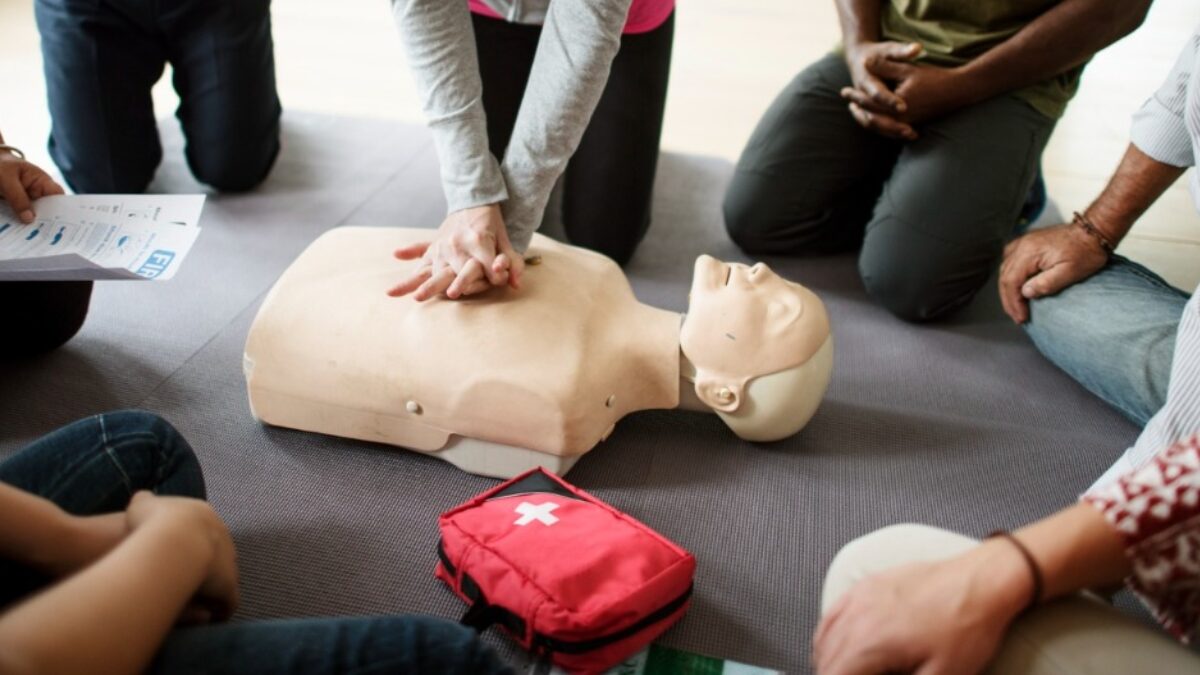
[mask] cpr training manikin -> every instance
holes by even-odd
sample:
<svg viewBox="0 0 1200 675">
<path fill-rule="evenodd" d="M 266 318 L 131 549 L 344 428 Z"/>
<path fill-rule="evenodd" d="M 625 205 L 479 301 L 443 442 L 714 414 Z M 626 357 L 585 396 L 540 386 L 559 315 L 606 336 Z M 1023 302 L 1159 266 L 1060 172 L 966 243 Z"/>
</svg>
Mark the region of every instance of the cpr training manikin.
<svg viewBox="0 0 1200 675">
<path fill-rule="evenodd" d="M 686 316 L 639 303 L 619 267 L 607 257 L 536 235 L 525 255 L 540 264 L 526 266 L 521 289 L 497 288 L 460 300 L 393 298 L 385 293 L 421 261 L 396 261 L 393 250 L 430 238 L 424 229 L 345 227 L 329 231 L 314 242 L 281 276 L 261 306 L 247 339 L 244 366 L 253 415 L 267 424 L 390 444 L 440 457 L 471 473 L 508 478 L 539 465 L 560 475 L 607 437 L 621 418 L 637 410 L 678 408 L 716 412 L 739 437 L 753 441 L 778 440 L 798 432 L 812 417 L 827 387 L 833 363 L 833 341 L 824 305 L 812 292 L 775 274 L 764 265 L 727 264 L 705 255 L 697 258 Z"/>
</svg>

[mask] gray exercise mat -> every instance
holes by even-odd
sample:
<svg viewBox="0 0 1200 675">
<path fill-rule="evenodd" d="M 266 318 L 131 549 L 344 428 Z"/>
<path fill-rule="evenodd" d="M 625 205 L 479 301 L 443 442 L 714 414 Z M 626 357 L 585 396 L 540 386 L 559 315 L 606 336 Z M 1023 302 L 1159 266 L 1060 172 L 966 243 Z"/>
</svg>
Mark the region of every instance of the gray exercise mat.
<svg viewBox="0 0 1200 675">
<path fill-rule="evenodd" d="M 991 286 L 967 312 L 950 323 L 916 326 L 900 322 L 868 301 L 850 256 L 829 258 L 767 259 L 778 272 L 808 285 L 826 301 L 836 337 L 836 364 L 828 396 L 809 427 L 792 439 L 764 446 L 740 441 L 714 416 L 664 411 L 633 415 L 570 472 L 568 479 L 642 520 L 695 553 L 698 561 L 696 596 L 691 612 L 662 638 L 669 646 L 805 673 L 824 570 L 841 544 L 895 521 L 923 522 L 975 535 L 1024 523 L 1068 504 L 1135 438 L 1136 429 L 1046 362 L 1000 312 Z M 456 618 L 464 607 L 433 578 L 437 514 L 496 483 L 423 456 L 365 443 L 259 426 L 250 416 L 240 362 L 246 333 L 265 291 L 302 248 L 328 228 L 343 224 L 436 227 L 443 213 L 435 156 L 425 129 L 387 122 L 288 113 L 281 160 L 268 184 L 251 194 L 210 198 L 200 238 L 176 279 L 166 283 L 112 282 L 99 284 L 85 330 L 62 350 L 28 364 L 0 366 L 0 456 L 74 418 L 115 408 L 141 407 L 163 414 L 189 438 L 204 465 L 213 503 L 230 525 L 240 551 L 244 598 L 239 618 L 421 612 Z M 692 262 L 699 253 L 747 261 L 723 234 L 719 202 L 732 168 L 725 160 L 667 154 L 660 161 L 653 226 L 627 272 L 640 299 L 672 310 L 685 310 Z M 167 156 L 154 190 L 195 191 L 183 163 L 178 130 L 164 122 Z M 516 663 L 524 662 L 517 650 L 492 637 Z"/>
</svg>

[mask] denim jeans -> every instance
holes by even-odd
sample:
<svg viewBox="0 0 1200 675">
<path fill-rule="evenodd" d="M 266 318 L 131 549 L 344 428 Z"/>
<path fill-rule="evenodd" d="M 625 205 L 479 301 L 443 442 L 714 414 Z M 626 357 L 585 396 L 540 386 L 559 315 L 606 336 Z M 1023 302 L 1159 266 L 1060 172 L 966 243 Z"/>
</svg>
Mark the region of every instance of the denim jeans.
<svg viewBox="0 0 1200 675">
<path fill-rule="evenodd" d="M 443 619 L 415 616 L 356 617 L 266 621 L 247 623 L 218 624 L 176 630 L 168 637 L 149 672 L 174 675 L 232 673 L 263 675 L 352 673 L 361 674 L 387 673 L 489 675 L 512 674 L 512 669 L 500 661 L 491 649 L 482 643 L 472 629 Z"/>
<path fill-rule="evenodd" d="M 79 193 L 126 193 L 143 191 L 152 179 L 163 154 L 150 89 L 162 76 L 166 62 L 172 64 L 174 88 L 181 99 L 176 113 L 186 140 L 185 157 L 196 179 L 219 190 L 236 191 L 252 189 L 266 177 L 279 151 L 281 105 L 277 95 L 268 0 L 36 0 L 35 14 L 40 35 L 52 129 L 48 151 L 69 185 Z"/>
<path fill-rule="evenodd" d="M 144 412 L 124 411 L 86 418 L 61 428 L 35 441 L 0 464 L 0 481 L 50 500 L 68 512 L 77 515 L 88 515 L 123 510 L 134 493 L 140 490 L 152 490 L 159 494 L 205 498 L 205 486 L 199 465 L 190 447 L 174 428 L 157 416 Z M 0 606 L 6 605 L 46 585 L 50 580 L 32 569 L 0 559 Z"/>
<path fill-rule="evenodd" d="M 433 617 L 395 616 L 391 617 L 355 617 L 227 623 L 177 629 L 170 634 L 150 667 L 153 673 L 243 673 L 266 674 L 299 673 L 512 673 L 511 669 L 478 639 L 473 629 Z M 205 486 L 199 463 L 187 442 L 169 423 L 149 412 L 124 411 L 90 417 L 64 427 L 38 440 L 0 464 L 0 481 L 47 498 L 72 514 L 85 515 L 123 510 L 134 492 L 145 489 L 161 494 L 205 498 Z M 52 581 L 10 561 L 0 560 L 0 608 L 46 585 Z"/>
<path fill-rule="evenodd" d="M 1188 295 L 1174 287 L 1146 268 L 1115 254 L 1109 264 L 1094 276 L 1055 295 L 1030 302 L 1030 319 L 1024 327 L 1036 346 L 1046 357 L 1090 391 L 1120 411 L 1139 426 L 1144 426 L 1165 402 L 1177 330 Z"/>
</svg>

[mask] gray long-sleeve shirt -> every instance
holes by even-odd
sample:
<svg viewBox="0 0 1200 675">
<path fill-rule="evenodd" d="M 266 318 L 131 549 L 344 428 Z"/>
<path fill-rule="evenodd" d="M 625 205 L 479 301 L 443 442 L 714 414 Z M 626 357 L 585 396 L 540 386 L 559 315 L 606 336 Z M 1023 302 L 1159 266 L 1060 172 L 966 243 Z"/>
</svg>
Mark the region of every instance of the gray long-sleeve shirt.
<svg viewBox="0 0 1200 675">
<path fill-rule="evenodd" d="M 472 25 L 466 0 L 392 0 L 393 15 L 402 34 L 440 162 L 442 183 L 450 211 L 500 202 L 512 245 L 522 253 L 540 224 L 551 190 L 580 141 L 605 86 L 632 0 L 492 0 L 490 6 L 525 5 L 500 14 L 523 19 L 544 16 L 542 35 L 503 164 L 489 152 L 481 82 Z"/>
</svg>

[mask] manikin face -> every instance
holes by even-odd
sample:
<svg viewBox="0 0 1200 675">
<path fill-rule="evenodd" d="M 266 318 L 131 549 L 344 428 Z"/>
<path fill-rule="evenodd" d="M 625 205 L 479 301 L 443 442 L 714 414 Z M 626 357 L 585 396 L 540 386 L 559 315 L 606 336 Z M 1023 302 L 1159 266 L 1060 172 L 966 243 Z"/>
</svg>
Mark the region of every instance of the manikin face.
<svg viewBox="0 0 1200 675">
<path fill-rule="evenodd" d="M 762 263 L 751 266 L 725 263 L 705 255 L 696 260 L 689 308 L 681 333 L 681 348 L 697 370 L 696 387 L 701 399 L 718 410 L 731 411 L 737 408 L 746 384 L 750 379 L 802 365 L 819 349 L 829 335 L 829 324 L 823 305 L 812 292 L 779 276 Z"/>
</svg>

